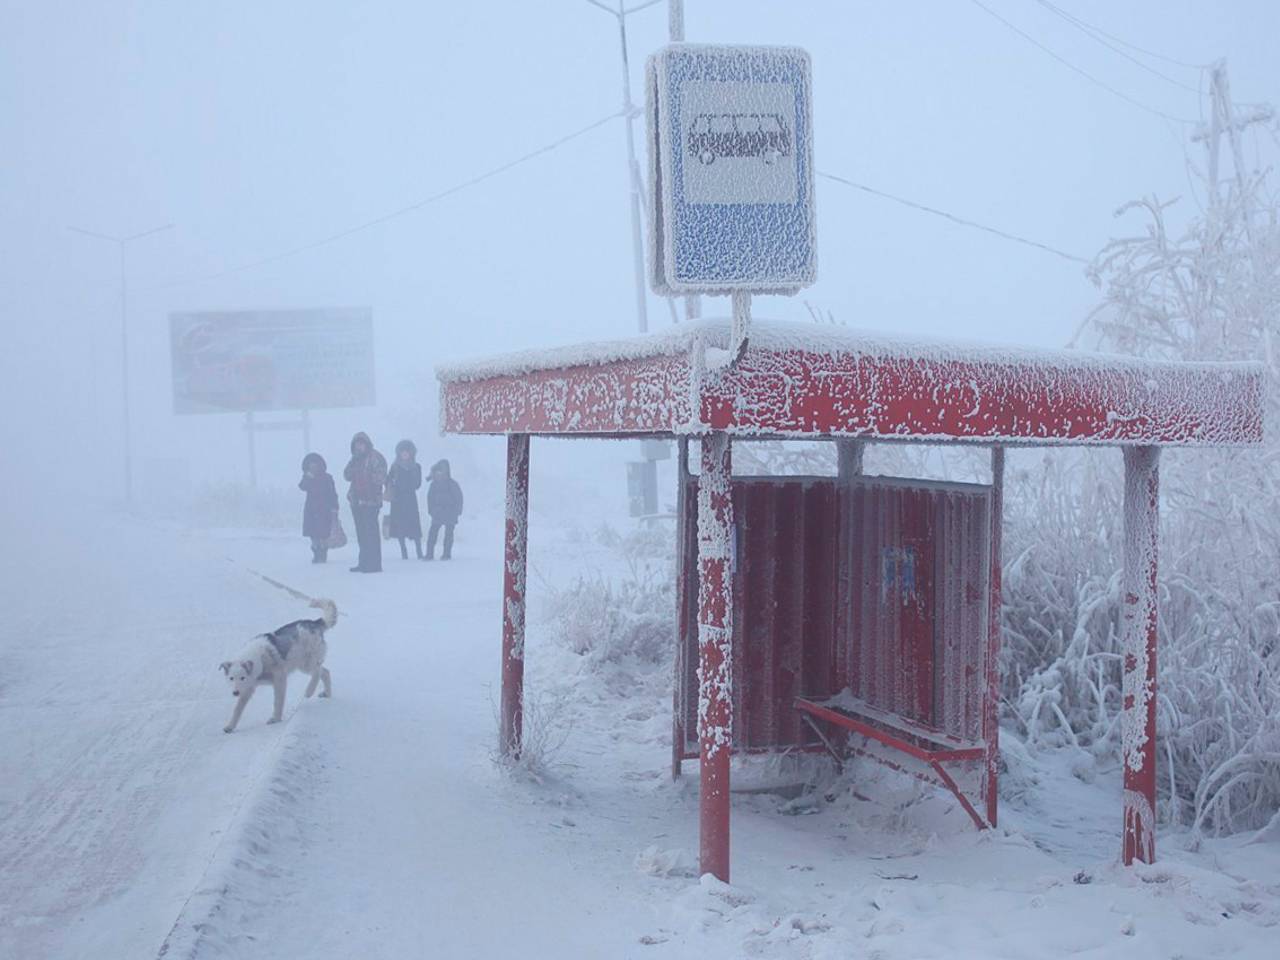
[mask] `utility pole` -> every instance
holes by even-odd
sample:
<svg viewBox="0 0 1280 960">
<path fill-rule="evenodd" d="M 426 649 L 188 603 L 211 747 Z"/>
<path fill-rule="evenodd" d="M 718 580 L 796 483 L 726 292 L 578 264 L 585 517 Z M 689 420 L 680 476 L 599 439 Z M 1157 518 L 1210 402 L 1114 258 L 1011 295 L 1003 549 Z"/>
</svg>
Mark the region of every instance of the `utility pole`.
<svg viewBox="0 0 1280 960">
<path fill-rule="evenodd" d="M 629 15 L 656 4 L 660 0 L 647 0 L 627 9 L 622 0 L 618 0 L 618 7 L 614 9 L 599 0 L 586 0 L 591 4 L 615 17 L 618 24 L 621 55 L 622 90 L 622 112 L 626 129 L 627 162 L 629 174 L 629 193 L 637 322 L 639 333 L 648 333 L 648 328 L 644 250 L 641 220 L 641 177 L 635 152 L 634 121 L 637 111 L 631 96 L 626 20 Z"/>
<path fill-rule="evenodd" d="M 1270 122 L 1275 117 L 1275 110 L 1268 104 L 1255 104 L 1247 114 L 1237 117 L 1231 100 L 1226 59 L 1220 59 L 1210 67 L 1210 96 L 1212 113 L 1208 128 L 1200 127 L 1192 137 L 1193 141 L 1206 143 L 1208 156 L 1209 202 L 1211 211 L 1215 216 L 1219 213 L 1221 201 L 1219 190 L 1220 171 L 1220 146 L 1222 135 L 1226 135 L 1230 144 L 1237 186 L 1242 196 L 1246 188 L 1244 159 L 1241 135 L 1252 124 Z M 1246 213 L 1246 227 L 1251 226 Z"/>
<path fill-rule="evenodd" d="M 1268 104 L 1255 104 L 1247 114 L 1237 117 L 1231 100 L 1226 59 L 1220 59 L 1210 67 L 1210 88 L 1211 116 L 1208 128 L 1201 127 L 1192 137 L 1193 141 L 1205 142 L 1208 154 L 1208 180 L 1209 220 L 1215 230 L 1222 216 L 1222 198 L 1219 190 L 1220 176 L 1220 148 L 1222 136 L 1226 135 L 1231 148 L 1236 186 L 1241 206 L 1241 215 L 1250 249 L 1252 267 L 1257 277 L 1256 246 L 1252 226 L 1252 212 L 1247 197 L 1246 169 L 1241 138 L 1243 131 L 1253 124 L 1269 122 L 1275 117 L 1275 110 Z M 1264 324 L 1264 344 L 1269 356 L 1271 349 L 1269 327 Z"/>
<path fill-rule="evenodd" d="M 117 243 L 119 251 L 120 285 L 121 375 L 121 398 L 124 462 L 124 483 L 126 504 L 131 507 L 133 500 L 129 363 L 128 312 L 128 296 L 126 255 L 127 245 L 132 241 L 171 229 L 174 224 L 165 224 L 138 233 L 122 236 L 109 235 L 73 226 L 69 230 L 98 239 Z"/>
</svg>

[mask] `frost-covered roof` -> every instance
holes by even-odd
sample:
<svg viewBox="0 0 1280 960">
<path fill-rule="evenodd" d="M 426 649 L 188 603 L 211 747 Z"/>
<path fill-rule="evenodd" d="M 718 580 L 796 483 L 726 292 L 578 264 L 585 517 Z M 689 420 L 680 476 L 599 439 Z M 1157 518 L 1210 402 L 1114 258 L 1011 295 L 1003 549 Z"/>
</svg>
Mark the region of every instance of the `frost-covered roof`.
<svg viewBox="0 0 1280 960">
<path fill-rule="evenodd" d="M 443 429 L 454 432 L 600 435 L 704 433 L 715 429 L 746 436 L 853 436 L 1036 443 L 1245 444 L 1261 440 L 1263 381 L 1262 365 L 1246 363 L 1180 363 L 1110 355 L 922 339 L 822 325 L 756 321 L 751 326 L 749 346 L 737 364 L 719 367 L 730 344 L 731 321 L 707 320 L 677 326 L 655 335 L 502 355 L 441 367 Z"/>
<path fill-rule="evenodd" d="M 1254 365 L 1237 363 L 1193 363 L 1149 360 L 1125 355 L 995 344 L 973 340 L 927 338 L 857 329 L 829 324 L 752 320 L 750 330 L 750 347 L 754 350 L 781 351 L 796 350 L 827 355 L 856 354 L 882 358 L 914 358 L 932 361 L 953 360 L 1009 364 L 1047 365 L 1060 369 L 1093 370 L 1167 370 L 1191 367 L 1236 372 Z M 728 349 L 732 324 L 728 318 L 711 318 L 675 325 L 661 332 L 627 338 L 580 342 L 564 346 L 502 353 L 436 366 L 436 377 L 443 383 L 528 374 L 532 372 L 609 364 L 617 361 L 686 354 L 701 337 L 710 348 Z"/>
</svg>

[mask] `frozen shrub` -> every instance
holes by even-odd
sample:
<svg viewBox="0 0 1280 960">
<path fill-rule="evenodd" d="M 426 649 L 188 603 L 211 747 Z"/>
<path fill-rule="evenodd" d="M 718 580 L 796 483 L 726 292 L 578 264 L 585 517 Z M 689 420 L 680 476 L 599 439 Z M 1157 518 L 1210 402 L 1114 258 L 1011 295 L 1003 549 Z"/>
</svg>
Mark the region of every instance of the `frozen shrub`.
<svg viewBox="0 0 1280 960">
<path fill-rule="evenodd" d="M 1103 349 L 1183 360 L 1264 359 L 1269 367 L 1268 430 L 1261 450 L 1173 450 L 1162 458 L 1157 741 L 1161 814 L 1202 831 L 1224 832 L 1262 826 L 1280 809 L 1280 440 L 1276 434 L 1280 404 L 1280 360 L 1272 348 L 1280 334 L 1280 211 L 1261 174 L 1242 178 L 1227 196 L 1175 236 L 1167 223 L 1170 204 L 1145 199 L 1120 210 L 1145 214 L 1146 231 L 1106 246 L 1091 269 L 1104 299 L 1083 329 Z M 1030 743 L 1076 742 L 1100 755 L 1113 748 L 1120 705 L 1119 576 L 1121 501 L 1118 454 L 1082 452 L 1071 457 L 1060 454 L 1010 478 L 1006 511 L 1004 692 Z"/>
<path fill-rule="evenodd" d="M 556 640 L 594 665 L 630 659 L 651 664 L 669 662 L 674 650 L 674 539 L 670 528 L 643 527 L 624 537 L 611 529 L 597 538 L 615 548 L 625 572 L 614 581 L 599 571 L 583 575 L 567 588 L 554 591 L 547 610 Z"/>
<path fill-rule="evenodd" d="M 565 689 L 553 689 L 525 694 L 522 710 L 521 747 L 518 757 L 506 754 L 499 748 L 501 724 L 498 708 L 494 704 L 495 746 L 492 756 L 494 763 L 513 776 L 541 783 L 550 775 L 557 755 L 566 742 L 572 727 L 570 712 L 572 691 Z"/>
</svg>

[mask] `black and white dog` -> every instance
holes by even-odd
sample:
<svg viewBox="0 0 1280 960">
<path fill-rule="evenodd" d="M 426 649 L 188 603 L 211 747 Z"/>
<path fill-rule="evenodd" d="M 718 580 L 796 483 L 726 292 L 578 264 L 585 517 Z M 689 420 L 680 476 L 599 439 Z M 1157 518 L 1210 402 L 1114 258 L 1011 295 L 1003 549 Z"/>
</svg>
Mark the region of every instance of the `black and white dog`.
<svg viewBox="0 0 1280 960">
<path fill-rule="evenodd" d="M 338 613 L 333 600 L 321 599 L 312 601 L 311 606 L 322 610 L 320 619 L 295 621 L 266 634 L 260 635 L 234 660 L 223 662 L 220 666 L 232 687 L 232 694 L 237 700 L 230 720 L 223 730 L 228 733 L 234 731 L 249 700 L 259 686 L 270 684 L 274 690 L 274 711 L 268 723 L 281 722 L 286 696 L 288 675 L 298 670 L 311 675 L 305 696 L 311 697 L 320 683 L 324 684 L 320 697 L 331 696 L 330 672 L 324 665 L 327 648 L 325 633 L 337 623 Z"/>
</svg>

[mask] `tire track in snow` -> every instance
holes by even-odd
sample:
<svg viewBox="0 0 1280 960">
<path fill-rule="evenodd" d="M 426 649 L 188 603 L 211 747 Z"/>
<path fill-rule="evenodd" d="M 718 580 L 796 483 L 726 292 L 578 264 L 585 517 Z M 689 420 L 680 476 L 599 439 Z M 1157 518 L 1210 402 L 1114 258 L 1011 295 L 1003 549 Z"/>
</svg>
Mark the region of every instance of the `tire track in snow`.
<svg viewBox="0 0 1280 960">
<path fill-rule="evenodd" d="M 0 710 L 8 733 L 0 748 L 0 931 L 0 956 L 150 956 L 207 865 L 206 848 L 224 846 L 227 826 L 268 771 L 286 727 L 256 729 L 231 741 L 221 731 L 226 700 L 215 665 L 240 638 L 296 608 L 267 591 L 245 588 L 242 569 L 233 573 L 206 553 L 201 543 L 168 538 L 127 522 L 111 538 L 128 562 L 104 566 L 66 544 L 49 543 L 12 580 L 14 622 L 23 626 L 20 645 L 8 645 Z"/>
</svg>

